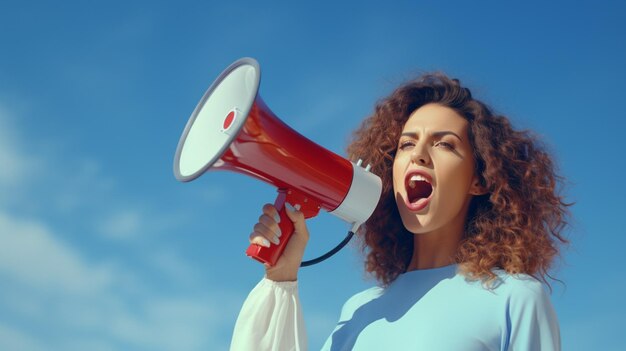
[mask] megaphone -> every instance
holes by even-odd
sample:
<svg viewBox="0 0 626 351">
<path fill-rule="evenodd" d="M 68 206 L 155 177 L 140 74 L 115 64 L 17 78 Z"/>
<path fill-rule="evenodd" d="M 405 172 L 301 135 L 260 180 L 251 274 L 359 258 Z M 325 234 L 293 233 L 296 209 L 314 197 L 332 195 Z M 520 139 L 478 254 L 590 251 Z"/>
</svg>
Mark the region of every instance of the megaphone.
<svg viewBox="0 0 626 351">
<path fill-rule="evenodd" d="M 182 134 L 175 153 L 174 166 L 175 177 L 182 182 L 192 181 L 209 170 L 226 170 L 241 173 L 258 179 L 276 187 L 279 192 L 274 204 L 280 215 L 281 240 L 279 244 L 270 244 L 269 248 L 254 244 L 248 247 L 246 254 L 263 263 L 274 265 L 282 253 L 293 232 L 294 228 L 285 211 L 286 202 L 298 207 L 306 218 L 314 217 L 323 209 L 351 224 L 353 233 L 373 213 L 381 194 L 381 179 L 362 166 L 360 160 L 355 164 L 307 139 L 280 120 L 265 104 L 258 93 L 261 75 L 259 63 L 251 58 L 241 58 L 226 68 L 207 90 L 190 117 Z"/>
</svg>

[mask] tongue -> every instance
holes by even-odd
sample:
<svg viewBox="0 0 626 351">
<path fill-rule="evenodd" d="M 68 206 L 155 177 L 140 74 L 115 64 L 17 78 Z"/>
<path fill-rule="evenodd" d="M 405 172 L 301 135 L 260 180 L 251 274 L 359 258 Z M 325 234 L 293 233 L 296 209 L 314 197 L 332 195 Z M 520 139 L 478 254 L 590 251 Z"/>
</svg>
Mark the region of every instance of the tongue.
<svg viewBox="0 0 626 351">
<path fill-rule="evenodd" d="M 415 203 L 422 199 L 428 198 L 432 192 L 432 186 L 426 182 L 422 181 L 417 181 L 414 188 L 408 188 L 408 194 L 410 203 Z"/>
</svg>

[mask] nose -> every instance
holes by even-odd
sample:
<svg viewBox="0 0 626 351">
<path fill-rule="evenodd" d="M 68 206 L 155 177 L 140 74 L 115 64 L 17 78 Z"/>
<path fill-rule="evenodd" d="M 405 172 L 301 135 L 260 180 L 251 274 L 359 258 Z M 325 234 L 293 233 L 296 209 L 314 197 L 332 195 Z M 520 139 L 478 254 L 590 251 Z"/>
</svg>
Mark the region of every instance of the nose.
<svg viewBox="0 0 626 351">
<path fill-rule="evenodd" d="M 413 151 L 411 155 L 411 160 L 416 163 L 420 165 L 426 166 L 430 164 L 431 160 L 429 155 L 428 154 L 424 149 L 424 147 L 420 147 L 416 146 Z"/>
</svg>

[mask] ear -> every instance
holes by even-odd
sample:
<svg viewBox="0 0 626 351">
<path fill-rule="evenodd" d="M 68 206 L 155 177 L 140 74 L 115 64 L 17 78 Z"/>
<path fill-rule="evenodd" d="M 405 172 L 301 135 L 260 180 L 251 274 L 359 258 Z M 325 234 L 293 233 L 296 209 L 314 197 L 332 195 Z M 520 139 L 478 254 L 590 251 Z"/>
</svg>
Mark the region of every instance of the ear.
<svg viewBox="0 0 626 351">
<path fill-rule="evenodd" d="M 485 186 L 481 185 L 481 183 L 478 177 L 476 176 L 475 175 L 472 181 L 472 184 L 469 190 L 469 194 L 477 196 L 484 195 L 488 192 Z"/>
</svg>

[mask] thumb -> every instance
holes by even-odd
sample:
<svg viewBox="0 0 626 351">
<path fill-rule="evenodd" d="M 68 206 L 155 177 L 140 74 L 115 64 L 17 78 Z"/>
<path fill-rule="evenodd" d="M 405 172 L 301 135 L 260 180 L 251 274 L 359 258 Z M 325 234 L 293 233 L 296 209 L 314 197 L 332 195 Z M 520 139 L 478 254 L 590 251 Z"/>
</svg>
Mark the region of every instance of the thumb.
<svg viewBox="0 0 626 351">
<path fill-rule="evenodd" d="M 294 206 L 287 202 L 286 201 L 285 206 L 287 215 L 294 225 L 294 231 L 298 233 L 306 233 L 306 228 L 304 214 L 298 210 L 301 208 L 298 204 Z"/>
</svg>

